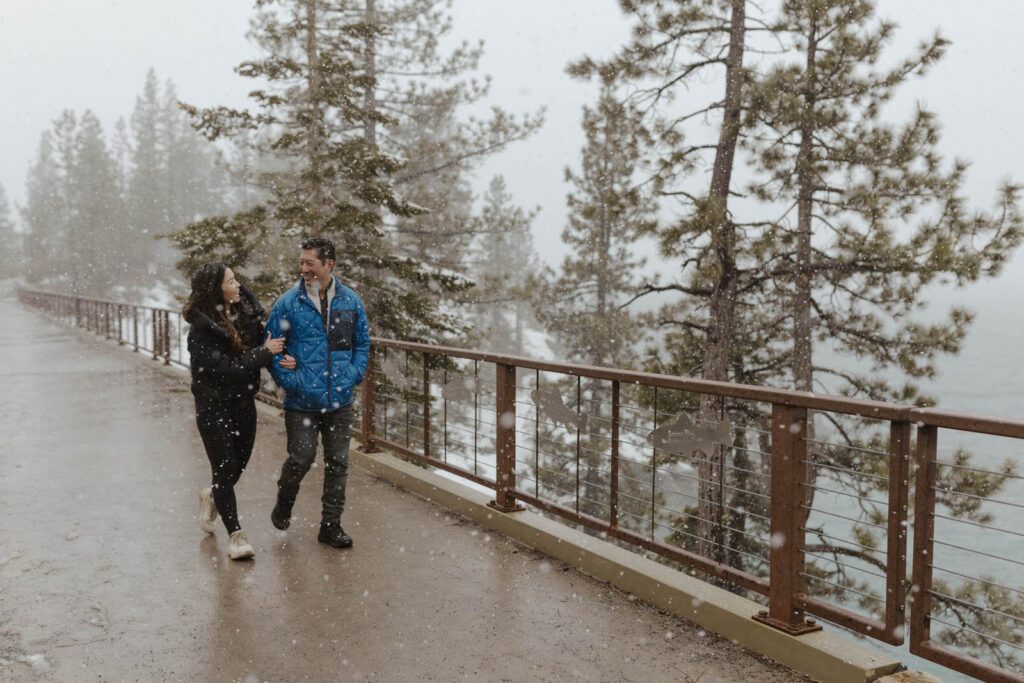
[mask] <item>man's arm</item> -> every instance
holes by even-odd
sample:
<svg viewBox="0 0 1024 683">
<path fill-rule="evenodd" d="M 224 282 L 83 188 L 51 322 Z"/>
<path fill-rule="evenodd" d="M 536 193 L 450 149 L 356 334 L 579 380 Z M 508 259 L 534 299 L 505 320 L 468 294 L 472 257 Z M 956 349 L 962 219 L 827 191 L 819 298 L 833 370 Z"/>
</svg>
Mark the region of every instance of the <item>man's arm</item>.
<svg viewBox="0 0 1024 683">
<path fill-rule="evenodd" d="M 266 328 L 273 338 L 286 337 L 286 345 L 285 352 L 275 355 L 269 368 L 271 374 L 276 384 L 287 392 L 294 392 L 297 388 L 297 375 L 296 370 L 291 370 L 281 367 L 281 362 L 288 350 L 287 345 L 290 338 L 291 327 L 283 313 L 283 308 L 280 299 L 273 306 L 267 322 Z"/>
</svg>

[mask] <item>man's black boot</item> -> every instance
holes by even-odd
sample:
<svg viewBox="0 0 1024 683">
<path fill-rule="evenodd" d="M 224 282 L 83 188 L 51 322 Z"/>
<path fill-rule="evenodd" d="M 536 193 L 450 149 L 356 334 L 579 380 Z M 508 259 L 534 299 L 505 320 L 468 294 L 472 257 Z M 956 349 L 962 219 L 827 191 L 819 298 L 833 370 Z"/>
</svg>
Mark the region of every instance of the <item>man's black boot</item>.
<svg viewBox="0 0 1024 683">
<path fill-rule="evenodd" d="M 328 544 L 336 548 L 347 548 L 352 547 L 353 541 L 351 537 L 346 534 L 339 523 L 331 523 L 323 524 L 322 522 L 318 536 L 318 541 Z"/>
<path fill-rule="evenodd" d="M 275 506 L 271 513 L 271 519 L 272 523 L 277 529 L 286 530 L 290 525 L 292 509 L 295 500 L 287 500 L 278 496 Z"/>
</svg>

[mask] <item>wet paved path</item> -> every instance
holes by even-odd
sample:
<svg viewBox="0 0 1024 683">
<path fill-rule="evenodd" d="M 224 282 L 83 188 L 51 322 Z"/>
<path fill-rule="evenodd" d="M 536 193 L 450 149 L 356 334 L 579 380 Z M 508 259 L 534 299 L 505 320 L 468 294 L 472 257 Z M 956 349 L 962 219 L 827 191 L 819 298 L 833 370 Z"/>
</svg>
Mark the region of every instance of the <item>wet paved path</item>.
<svg viewBox="0 0 1024 683">
<path fill-rule="evenodd" d="M 804 679 L 674 617 L 663 615 L 561 564 L 353 468 L 344 523 L 356 542 L 352 551 L 338 551 L 316 542 L 321 469 L 310 472 L 296 508 L 299 519 L 287 533 L 273 530 L 268 518 L 275 491 L 273 478 L 284 457 L 284 424 L 269 412 L 262 413 L 253 459 L 237 490 L 243 525 L 258 554 L 253 562 L 235 563 L 225 558 L 226 534 L 219 521 L 216 535 L 204 535 L 196 525 L 197 491 L 209 477 L 185 377 L 111 342 L 60 326 L 10 300 L 0 300 L 0 625 L 0 680 L 117 681 L 176 680 L 219 681 L 368 680 L 391 681 L 787 681 Z"/>
</svg>

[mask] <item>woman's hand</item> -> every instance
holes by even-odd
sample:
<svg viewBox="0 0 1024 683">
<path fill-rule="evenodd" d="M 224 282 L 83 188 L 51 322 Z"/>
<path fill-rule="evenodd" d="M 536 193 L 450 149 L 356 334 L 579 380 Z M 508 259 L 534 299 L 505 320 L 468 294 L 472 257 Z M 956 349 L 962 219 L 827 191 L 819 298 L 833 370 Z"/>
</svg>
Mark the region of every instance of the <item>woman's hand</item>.
<svg viewBox="0 0 1024 683">
<path fill-rule="evenodd" d="M 285 354 L 285 355 L 278 365 L 283 368 L 289 370 L 295 370 L 297 366 L 297 363 L 294 357 L 290 356 L 289 354 Z"/>
<path fill-rule="evenodd" d="M 267 332 L 267 337 L 263 344 L 273 355 L 283 352 L 285 346 L 285 337 L 271 338 L 271 333 Z"/>
</svg>

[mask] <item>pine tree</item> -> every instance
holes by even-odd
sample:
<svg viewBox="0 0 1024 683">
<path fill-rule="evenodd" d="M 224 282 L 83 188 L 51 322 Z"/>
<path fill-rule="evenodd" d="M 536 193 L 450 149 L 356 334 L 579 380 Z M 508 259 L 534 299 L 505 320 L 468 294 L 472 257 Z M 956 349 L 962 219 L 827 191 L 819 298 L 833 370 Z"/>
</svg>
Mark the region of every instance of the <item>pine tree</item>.
<svg viewBox="0 0 1024 683">
<path fill-rule="evenodd" d="M 123 214 L 120 205 L 121 199 L 115 164 L 107 148 L 101 125 L 95 114 L 87 110 L 82 115 L 75 133 L 73 162 L 67 172 L 71 206 L 67 250 L 72 262 L 71 289 L 77 293 L 98 297 L 112 297 L 114 286 L 125 277 L 131 255 L 124 250 L 125 235 L 119 221 Z"/>
<path fill-rule="evenodd" d="M 67 246 L 76 217 L 71 177 L 75 163 L 75 139 L 77 119 L 72 111 L 64 110 L 54 122 L 51 129 L 42 134 L 36 160 L 30 169 L 27 184 L 27 203 L 23 211 L 23 219 L 28 230 L 29 281 L 38 284 L 66 285 L 74 281 L 80 267 Z"/>
<path fill-rule="evenodd" d="M 584 107 L 583 122 L 585 137 L 579 173 L 567 168 L 564 176 L 573 189 L 566 198 L 569 209 L 568 226 L 562 231 L 562 241 L 570 250 L 556 273 L 549 268 L 540 276 L 535 314 L 561 349 L 560 357 L 586 365 L 628 368 L 639 340 L 637 320 L 625 307 L 637 289 L 639 274 L 645 263 L 630 252 L 635 239 L 653 229 L 656 206 L 645 187 L 639 185 L 645 137 L 635 109 L 618 101 L 612 89 L 605 87 L 595 107 Z M 578 386 L 570 379 L 555 385 L 560 394 L 570 396 L 579 390 L 582 411 L 590 416 L 582 434 L 582 446 L 576 460 L 574 444 L 559 439 L 560 429 L 546 424 L 539 426 L 548 450 L 558 449 L 564 457 L 547 461 L 542 480 L 563 489 L 579 469 L 581 512 L 597 517 L 604 516 L 611 466 L 606 446 L 610 437 L 610 391 L 606 382 L 585 381 Z M 622 463 L 620 518 L 628 526 L 646 513 L 631 502 L 642 499 L 630 482 L 646 479 L 628 457 Z"/>
<path fill-rule="evenodd" d="M 570 248 L 557 275 L 549 269 L 545 274 L 537 316 L 558 341 L 567 359 L 595 366 L 630 367 L 631 345 L 636 343 L 636 322 L 624 307 L 638 288 L 638 278 L 644 262 L 632 255 L 630 248 L 639 235 L 650 233 L 655 224 L 656 203 L 639 183 L 645 132 L 637 122 L 638 114 L 633 108 L 618 101 L 606 88 L 596 106 L 584 108 L 583 127 L 586 138 L 579 175 L 566 168 L 565 179 L 574 189 L 568 196 L 569 223 L 561 235 L 563 243 Z"/>
<path fill-rule="evenodd" d="M 58 273 L 51 261 L 59 253 L 68 217 L 62 195 L 63 188 L 55 155 L 53 133 L 45 130 L 41 135 L 36 157 L 29 170 L 26 185 L 26 205 L 20 210 L 25 229 L 25 253 L 28 281 L 37 285 L 54 281 Z"/>
<path fill-rule="evenodd" d="M 964 195 L 965 162 L 958 160 L 947 166 L 938 151 L 939 125 L 934 114 L 919 107 L 904 124 L 885 122 L 886 105 L 908 79 L 922 75 L 943 56 L 948 42 L 936 35 L 892 68 L 878 68 L 896 27 L 876 18 L 873 0 L 786 0 L 775 31 L 790 40 L 790 53 L 799 57 L 776 66 L 751 90 L 750 125 L 760 133 L 750 140 L 760 178 L 751 189 L 758 198 L 783 206 L 784 214 L 764 238 L 762 255 L 776 295 L 765 302 L 776 318 L 791 325 L 791 347 L 776 376 L 799 390 L 821 389 L 858 397 L 932 405 L 933 399 L 921 395 L 914 381 L 935 377 L 939 356 L 959 352 L 973 315 L 964 309 L 953 309 L 945 321 L 925 325 L 914 317 L 926 302 L 926 287 L 946 283 L 961 285 L 997 274 L 1024 237 L 1019 185 L 1003 184 L 992 212 L 971 211 Z M 864 455 L 863 447 L 885 451 L 889 437 L 859 422 L 824 413 L 817 421 L 822 430 L 816 441 L 829 440 L 835 444 L 812 446 L 811 460 L 829 463 L 830 469 L 810 468 L 813 483 L 855 491 L 864 500 L 886 491 L 884 480 L 846 474 L 853 471 L 886 474 L 884 462 Z M 875 564 L 883 539 L 863 526 L 854 530 L 859 546 L 853 549 L 835 543 L 822 532 L 807 551 L 832 557 L 836 563 L 811 568 L 824 581 L 811 581 L 813 591 L 831 592 L 830 583 L 851 583 L 869 591 L 845 570 L 845 556 Z M 983 501 L 1004 487 L 1014 467 L 987 463 L 983 467 L 1001 473 L 963 477 L 952 488 L 974 495 L 968 510 L 940 486 L 937 500 L 952 516 L 980 520 Z M 884 525 L 885 512 L 867 505 L 867 521 Z M 970 467 L 971 456 L 964 451 L 955 455 L 958 467 Z M 893 374 L 910 380 L 900 386 L 887 380 Z M 842 357 L 856 359 L 862 371 L 840 361 Z M 1018 599 L 1010 611 L 1024 612 L 1024 602 Z M 815 495 L 813 486 L 808 488 L 808 508 Z M 989 621 L 974 613 L 976 623 Z"/>
<path fill-rule="evenodd" d="M 684 328 L 698 332 L 701 351 L 700 373 L 704 379 L 724 381 L 730 379 L 737 302 L 743 287 L 750 236 L 736 221 L 730 207 L 736 150 L 743 135 L 742 116 L 746 103 L 745 86 L 755 75 L 743 65 L 747 50 L 748 8 L 759 11 L 759 4 L 743 0 L 684 0 L 668 5 L 657 0 L 620 0 L 622 10 L 634 18 L 634 38 L 612 58 L 602 62 L 586 57 L 570 66 L 570 73 L 580 77 L 599 77 L 604 83 L 630 87 L 656 155 L 650 181 L 656 195 L 677 200 L 675 219 L 654 231 L 663 257 L 682 261 L 677 278 L 671 284 L 646 283 L 641 293 L 676 292 L 684 297 L 682 303 L 668 307 L 657 317 L 661 325 L 670 329 Z M 722 497 L 723 455 L 718 448 L 698 461 L 700 553 L 719 562 L 724 559 L 726 544 L 720 523 L 724 514 Z M 713 75 L 722 79 L 722 97 L 680 113 L 672 104 L 681 91 Z M 722 408 L 713 396 L 700 397 L 700 418 L 711 422 L 722 418 Z M 713 140 L 703 140 L 698 133 L 690 143 L 684 133 L 700 120 L 712 120 Z M 694 188 L 685 180 L 704 161 L 712 169 L 706 186 Z"/>
<path fill-rule="evenodd" d="M 394 187 L 409 201 L 427 210 L 426 214 L 386 222 L 400 250 L 424 260 L 429 267 L 465 273 L 464 259 L 472 241 L 472 195 L 465 175 L 489 156 L 513 142 L 525 138 L 541 125 L 542 114 L 517 117 L 495 108 L 487 119 L 466 118 L 460 110 L 486 99 L 491 82 L 466 79 L 477 69 L 483 46 L 463 42 L 446 53 L 439 46 L 451 31 L 450 0 L 363 0 L 357 3 L 335 3 L 335 8 L 351 21 L 366 24 L 362 61 L 376 82 L 364 90 L 364 106 L 391 119 L 387 124 L 368 123 L 363 134 L 368 141 L 404 160 L 404 166 L 393 178 Z"/>
<path fill-rule="evenodd" d="M 130 119 L 132 143 L 131 175 L 128 184 L 127 209 L 130 226 L 130 250 L 144 267 L 139 274 L 139 282 L 149 280 L 162 271 L 159 264 L 154 261 L 155 247 L 154 237 L 166 231 L 167 221 L 163 185 L 165 164 L 159 138 L 158 123 L 160 116 L 160 107 L 157 75 L 151 67 L 147 73 L 142 94 L 136 98 L 136 104 Z"/>
<path fill-rule="evenodd" d="M 923 287 L 944 281 L 962 284 L 996 274 L 1024 236 L 1019 209 L 1020 187 L 1007 184 L 1001 188 L 993 213 L 970 213 L 962 190 L 967 163 L 958 160 L 947 170 L 938 151 L 939 127 L 935 115 L 919 107 L 907 124 L 895 125 L 882 122 L 883 107 L 909 78 L 922 75 L 942 57 L 948 42 L 935 36 L 893 69 L 875 70 L 894 30 L 892 23 L 873 23 L 874 3 L 870 0 L 790 0 L 784 4 L 779 24 L 792 38 L 802 63 L 779 65 L 750 94 L 757 104 L 748 110 L 762 134 L 750 141 L 764 179 L 751 189 L 763 200 L 785 204 L 787 212 L 765 239 L 765 259 L 774 264 L 769 273 L 784 293 L 793 322 L 792 387 L 809 392 L 815 388 L 815 374 L 826 374 L 843 382 L 821 385 L 861 397 L 882 400 L 914 400 L 914 387 L 893 388 L 876 380 L 879 370 L 894 366 L 911 378 L 933 378 L 937 354 L 957 352 L 972 316 L 956 309 L 945 322 L 924 326 L 910 317 L 921 304 Z M 871 377 L 813 363 L 813 338 L 828 339 L 839 352 L 872 360 Z M 788 220 L 795 208 L 795 226 Z"/>
<path fill-rule="evenodd" d="M 470 272 L 477 286 L 469 292 L 465 301 L 470 304 L 477 329 L 473 341 L 495 352 L 521 355 L 526 352 L 524 330 L 531 320 L 529 283 L 537 268 L 530 227 L 536 214 L 513 204 L 513 197 L 507 190 L 503 175 L 493 177 L 483 198 L 484 203 L 475 228 L 477 257 Z"/>
<path fill-rule="evenodd" d="M 15 231 L 15 226 L 11 214 L 11 208 L 4 188 L 0 184 L 0 278 L 5 278 L 13 276 L 19 273 L 22 260 L 20 237 Z"/>
<path fill-rule="evenodd" d="M 211 246 L 239 242 L 261 247 L 245 251 L 259 273 L 256 279 L 265 294 L 281 291 L 293 281 L 291 264 L 300 234 L 332 236 L 339 249 L 336 272 L 343 280 L 354 282 L 367 306 L 378 332 L 420 340 L 454 329 L 452 316 L 438 311 L 430 290 L 459 289 L 459 279 L 449 274 L 431 273 L 417 259 L 397 254 L 384 237 L 381 214 L 407 218 L 422 211 L 397 195 L 389 179 L 403 166 L 397 158 L 382 151 L 365 133 L 393 119 L 365 104 L 365 94 L 377 81 L 362 59 L 366 39 L 381 30 L 364 22 L 352 23 L 330 3 L 314 0 L 257 2 L 260 12 L 253 24 L 253 34 L 268 56 L 241 64 L 239 74 L 267 81 L 270 87 L 252 92 L 259 113 L 219 108 L 200 110 L 187 106 L 198 130 L 210 139 L 256 132 L 266 133 L 269 144 L 262 151 L 276 154 L 289 163 L 283 171 L 266 175 L 272 196 L 267 205 L 233 217 L 194 223 L 174 238 L 187 254 L 181 268 L 188 269 L 197 259 L 210 257 Z M 235 253 L 229 262 L 245 267 Z"/>
</svg>

